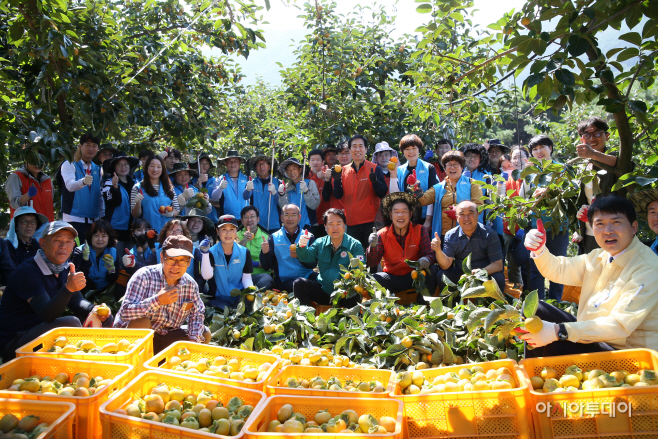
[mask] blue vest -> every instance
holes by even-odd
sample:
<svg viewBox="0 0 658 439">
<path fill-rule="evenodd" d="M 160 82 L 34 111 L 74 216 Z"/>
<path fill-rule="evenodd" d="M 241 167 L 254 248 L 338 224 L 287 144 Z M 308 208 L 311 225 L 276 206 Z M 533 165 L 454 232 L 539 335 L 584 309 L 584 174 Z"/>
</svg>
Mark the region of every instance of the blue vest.
<svg viewBox="0 0 658 439">
<path fill-rule="evenodd" d="M 292 279 L 303 278 L 307 278 L 314 271 L 303 266 L 297 259 L 290 257 L 290 247 L 292 244 L 288 238 L 285 228 L 283 228 L 273 234 L 272 236 L 274 243 L 274 249 L 279 271 L 278 275 L 282 283 Z M 302 235 L 300 227 L 300 232 L 296 239 L 295 244 L 297 244 Z"/>
<path fill-rule="evenodd" d="M 177 197 L 182 194 L 185 189 L 187 189 L 177 184 L 174 184 L 174 192 L 176 196 Z M 181 215 L 185 215 L 189 213 L 190 208 L 188 208 L 184 206 L 179 206 L 181 210 Z M 193 189 L 194 194 L 196 194 L 199 192 L 198 188 L 197 188 L 191 184 L 190 183 L 188 187 Z"/>
<path fill-rule="evenodd" d="M 217 288 L 215 296 L 219 298 L 221 296 L 230 303 L 233 299 L 230 295 L 231 289 L 243 289 L 242 279 L 243 271 L 246 260 L 246 253 L 247 249 L 235 242 L 233 244 L 233 251 L 227 268 L 226 261 L 221 242 L 219 242 L 210 248 L 210 252 L 213 256 L 214 260 L 214 278 Z"/>
<path fill-rule="evenodd" d="M 92 162 L 91 167 L 91 174 L 93 177 L 93 182 L 91 186 L 87 186 L 75 192 L 70 215 L 85 218 L 97 218 L 100 214 L 100 200 L 101 180 L 100 167 Z M 79 180 L 85 177 L 86 174 L 82 160 L 74 163 L 75 171 L 75 179 Z"/>
<path fill-rule="evenodd" d="M 651 246 L 651 250 L 653 250 L 658 256 L 658 236 Z"/>
<path fill-rule="evenodd" d="M 106 248 L 98 259 L 96 257 L 96 252 L 90 247 L 90 258 L 91 266 L 89 270 L 89 276 L 95 283 L 97 290 L 105 288 L 109 283 L 106 278 L 108 272 L 103 261 L 100 260 L 104 255 L 109 254 L 114 258 L 116 268 L 116 248 Z M 81 249 L 82 245 L 78 248 Z"/>
<path fill-rule="evenodd" d="M 299 188 L 301 181 L 296 185 L 294 190 L 287 192 L 289 203 L 294 204 L 300 207 L 301 214 L 301 218 L 299 223 L 299 227 L 302 228 L 312 225 L 309 218 L 307 209 L 303 195 Z M 304 179 L 308 187 L 310 183 L 311 179 Z"/>
<path fill-rule="evenodd" d="M 258 208 L 260 215 L 259 224 L 263 227 L 270 230 L 281 227 L 277 196 L 271 195 L 267 188 L 268 183 L 263 183 L 259 177 L 253 180 L 254 185 L 253 196 L 253 205 Z M 277 189 L 280 183 L 278 179 L 273 178 L 273 184 Z M 268 208 L 269 210 L 269 222 L 268 219 Z"/>
<path fill-rule="evenodd" d="M 142 191 L 144 198 L 141 203 L 142 207 L 142 217 L 147 220 L 148 220 L 154 230 L 159 233 L 162 228 L 170 219 L 161 214 L 159 211 L 160 206 L 169 206 L 173 204 L 173 202 L 165 193 L 160 183 L 159 188 L 158 197 L 151 197 L 146 191 Z M 141 187 L 141 183 L 137 185 L 139 191 Z"/>
<path fill-rule="evenodd" d="M 214 189 L 216 184 L 216 181 L 215 177 L 209 177 L 207 182 L 203 186 L 208 189 L 210 195 Z M 218 221 L 219 216 L 215 207 L 211 205 L 211 210 L 209 214 L 205 215 L 210 219 L 216 224 Z"/>
<path fill-rule="evenodd" d="M 442 233 L 442 199 L 446 192 L 445 188 L 446 180 L 445 180 L 433 186 L 435 193 L 435 197 L 434 210 L 432 222 L 432 233 L 437 232 L 441 237 Z M 461 176 L 456 185 L 457 204 L 462 201 L 471 199 L 471 185 L 470 178 L 463 176 Z"/>
<path fill-rule="evenodd" d="M 428 166 L 434 166 L 420 159 L 418 159 L 416 167 L 416 175 L 417 179 L 420 183 L 420 186 L 423 192 L 426 192 L 429 188 L 429 170 Z M 401 192 L 406 192 L 405 181 L 405 175 L 407 174 L 408 166 L 408 162 L 403 165 L 398 167 L 397 174 L 398 182 L 398 186 Z M 422 206 L 422 217 L 426 218 L 427 206 Z"/>
<path fill-rule="evenodd" d="M 121 204 L 115 208 L 112 215 L 111 222 L 112 227 L 116 230 L 128 230 L 129 226 L 129 222 L 131 213 L 130 202 L 130 195 L 125 188 L 121 185 L 119 185 L 120 190 L 121 194 Z"/>
<path fill-rule="evenodd" d="M 144 172 L 141 168 L 140 170 L 134 172 L 133 177 L 135 183 L 139 183 L 143 180 L 144 176 Z"/>
<path fill-rule="evenodd" d="M 240 213 L 243 208 L 248 205 L 248 200 L 243 200 L 243 193 L 245 190 L 248 179 L 241 171 L 238 176 L 237 189 L 237 193 L 235 192 L 232 178 L 230 177 L 228 173 L 224 174 L 224 178 L 228 183 L 228 187 L 222 191 L 224 201 L 223 205 L 224 209 L 224 214 L 228 214 L 233 215 L 236 219 L 240 219 Z"/>
</svg>

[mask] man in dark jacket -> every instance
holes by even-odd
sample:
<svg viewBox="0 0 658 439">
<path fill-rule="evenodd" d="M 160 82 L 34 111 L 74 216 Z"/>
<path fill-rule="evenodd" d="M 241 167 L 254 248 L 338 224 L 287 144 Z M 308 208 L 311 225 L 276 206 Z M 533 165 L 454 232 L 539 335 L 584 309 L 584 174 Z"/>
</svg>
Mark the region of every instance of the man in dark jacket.
<svg viewBox="0 0 658 439">
<path fill-rule="evenodd" d="M 7 234 L 6 242 L 8 253 L 13 264 L 12 268 L 16 267 L 26 260 L 35 256 L 40 247 L 38 240 L 34 236 L 38 229 L 49 221 L 46 216 L 38 213 L 31 207 L 27 206 L 23 206 L 16 210 L 10 224 L 10 228 Z M 3 259 L 0 255 L 0 272 Z"/>
<path fill-rule="evenodd" d="M 95 312 L 97 307 L 83 298 L 80 292 L 87 284 L 83 273 L 76 273 L 74 264 L 67 262 L 75 246 L 76 230 L 68 223 L 61 221 L 53 221 L 45 228 L 40 241 L 41 248 L 34 257 L 25 261 L 17 267 L 9 278 L 8 284 L 0 303 L 0 344 L 4 361 L 13 359 L 16 349 L 50 330 L 60 327 L 80 327 L 90 314 Z M 110 316 L 98 317 L 105 327 L 111 327 L 114 320 Z M 61 316 L 67 307 L 76 315 L 74 316 Z"/>
</svg>

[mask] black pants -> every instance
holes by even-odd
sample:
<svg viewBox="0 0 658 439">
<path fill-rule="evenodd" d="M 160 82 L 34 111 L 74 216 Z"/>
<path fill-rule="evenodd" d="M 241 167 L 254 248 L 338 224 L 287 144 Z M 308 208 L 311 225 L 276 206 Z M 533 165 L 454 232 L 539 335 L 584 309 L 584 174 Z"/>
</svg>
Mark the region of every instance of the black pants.
<svg viewBox="0 0 658 439">
<path fill-rule="evenodd" d="M 442 280 L 444 273 L 450 281 L 456 284 L 458 283 L 460 278 L 463 274 L 461 267 L 459 268 L 452 267 L 446 270 L 439 269 L 436 275 L 436 284 L 441 291 L 446 287 Z M 489 274 L 489 278 L 495 280 L 499 287 L 500 291 L 504 293 L 505 289 L 505 278 L 503 272 L 497 272 L 490 275 Z"/>
<path fill-rule="evenodd" d="M 546 357 L 566 355 L 589 353 L 609 351 L 617 350 L 606 343 L 577 343 L 565 340 L 559 340 L 542 347 L 529 349 L 526 342 L 524 349 L 525 358 Z M 576 317 L 558 308 L 539 300 L 539 306 L 535 315 L 545 321 L 555 323 L 576 322 Z"/>
<path fill-rule="evenodd" d="M 331 305 L 331 300 L 330 295 L 323 290 L 321 284 L 317 281 L 318 273 L 312 273 L 308 279 L 304 278 L 296 279 L 293 284 L 293 290 L 295 297 L 299 299 L 301 305 L 311 306 L 313 301 L 320 305 Z M 339 302 L 339 306 L 350 308 L 356 305 L 358 301 L 355 297 L 351 299 L 343 299 Z"/>
<path fill-rule="evenodd" d="M 352 237 L 357 240 L 362 244 L 364 251 L 368 246 L 368 238 L 371 233 L 373 233 L 374 222 L 367 223 L 351 226 L 347 226 L 346 233 Z"/>
<path fill-rule="evenodd" d="M 295 279 L 288 280 L 284 282 L 280 281 L 280 280 L 277 276 L 275 283 L 275 288 L 279 290 L 280 291 L 284 291 L 288 293 L 294 292 L 293 291 L 294 285 Z"/>
<path fill-rule="evenodd" d="M 382 287 L 386 288 L 393 294 L 413 288 L 412 284 L 413 280 L 411 276 L 411 272 L 405 275 L 395 275 L 384 272 L 373 273 L 373 276 Z M 436 275 L 438 271 L 438 266 L 432 265 L 430 268 L 430 272 L 426 277 L 426 285 L 430 296 L 432 296 L 436 289 Z M 421 294 L 418 294 L 418 301 L 423 302 Z"/>
</svg>

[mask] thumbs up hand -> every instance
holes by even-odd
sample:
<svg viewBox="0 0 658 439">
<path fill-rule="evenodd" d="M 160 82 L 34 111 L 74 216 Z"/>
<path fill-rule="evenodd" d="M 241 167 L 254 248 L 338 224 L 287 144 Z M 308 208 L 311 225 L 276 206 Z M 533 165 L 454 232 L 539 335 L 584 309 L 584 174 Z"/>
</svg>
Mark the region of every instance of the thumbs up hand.
<svg viewBox="0 0 658 439">
<path fill-rule="evenodd" d="M 377 231 L 375 227 L 373 227 L 373 231 L 369 236 L 368 241 L 369 245 L 373 248 L 377 246 L 378 242 L 378 238 Z"/>
<path fill-rule="evenodd" d="M 135 256 L 131 254 L 129 249 L 126 248 L 125 251 L 126 254 L 122 257 L 122 262 L 125 268 L 131 268 L 135 266 Z"/>
<path fill-rule="evenodd" d="M 80 272 L 75 273 L 75 266 L 73 263 L 69 263 L 70 272 L 67 279 L 66 287 L 69 291 L 74 292 L 82 290 L 86 285 L 86 279 L 84 273 Z"/>
<path fill-rule="evenodd" d="M 438 232 L 435 232 L 434 237 L 431 242 L 431 247 L 433 251 L 439 251 L 441 248 L 441 239 L 438 234 Z"/>
<path fill-rule="evenodd" d="M 303 235 L 300 238 L 298 244 L 299 247 L 306 247 L 310 238 L 313 235 L 309 235 L 308 230 L 305 230 Z"/>
<path fill-rule="evenodd" d="M 104 254 L 101 258 L 107 271 L 110 273 L 114 273 L 115 271 L 114 261 L 113 257 L 109 254 Z"/>
<path fill-rule="evenodd" d="M 209 249 L 211 245 L 210 239 L 206 238 L 205 239 L 201 241 L 199 245 L 199 249 L 202 254 L 206 254 L 209 253 Z"/>
<path fill-rule="evenodd" d="M 116 188 L 118 187 L 118 183 L 119 179 L 116 173 L 115 171 L 112 180 L 112 184 L 114 188 Z"/>
<path fill-rule="evenodd" d="M 261 250 L 264 254 L 269 253 L 270 247 L 269 248 L 269 243 L 266 237 L 262 235 L 262 239 Z"/>
<path fill-rule="evenodd" d="M 83 260 L 88 261 L 90 256 L 90 248 L 86 240 L 85 239 L 85 243 L 82 246 L 82 256 Z"/>
<path fill-rule="evenodd" d="M 246 184 L 245 190 L 246 189 L 248 191 L 253 191 L 254 189 L 254 184 L 251 178 L 251 176 L 249 180 Z"/>
<path fill-rule="evenodd" d="M 370 171 L 369 176 L 369 180 L 370 178 L 371 183 L 374 183 L 373 184 L 377 182 L 377 176 L 375 172 L 373 167 Z"/>
<path fill-rule="evenodd" d="M 228 186 L 228 181 L 226 179 L 222 178 L 221 183 L 220 181 L 219 187 L 223 190 L 227 188 Z"/>
<path fill-rule="evenodd" d="M 305 181 L 303 179 L 299 184 L 300 192 L 304 194 L 305 193 L 308 191 L 308 187 Z"/>
</svg>

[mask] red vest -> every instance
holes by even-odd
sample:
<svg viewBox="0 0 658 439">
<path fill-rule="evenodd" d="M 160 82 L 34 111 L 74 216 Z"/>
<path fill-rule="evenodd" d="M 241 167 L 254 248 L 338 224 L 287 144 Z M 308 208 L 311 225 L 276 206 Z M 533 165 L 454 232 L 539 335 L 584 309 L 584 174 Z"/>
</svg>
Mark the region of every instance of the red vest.
<svg viewBox="0 0 658 439">
<path fill-rule="evenodd" d="M 54 211 L 53 200 L 52 179 L 46 179 L 40 184 L 35 180 L 28 177 L 20 171 L 13 172 L 18 175 L 21 181 L 21 193 L 24 194 L 28 192 L 30 186 L 35 186 L 38 190 L 37 195 L 31 198 L 34 210 L 38 213 L 45 215 L 50 222 L 54 221 Z M 10 208 L 10 217 L 13 218 L 15 210 L 16 209 Z"/>
<path fill-rule="evenodd" d="M 316 210 L 317 223 L 322 226 L 323 222 L 323 215 L 330 207 L 331 200 L 327 202 L 322 196 L 323 189 L 325 184 L 326 183 L 324 179 L 321 179 L 311 172 L 311 180 L 315 182 L 318 188 L 320 196 L 320 203 Z"/>
<path fill-rule="evenodd" d="M 366 223 L 373 222 L 377 213 L 381 202 L 380 198 L 376 196 L 369 178 L 371 170 L 375 172 L 377 165 L 371 162 L 366 160 L 357 173 L 351 164 L 343 167 L 341 176 L 344 194 L 342 198 L 348 226 L 352 226 Z"/>
<path fill-rule="evenodd" d="M 399 276 L 409 274 L 413 269 L 404 262 L 407 259 L 415 261 L 419 259 L 422 226 L 410 223 L 408 232 L 405 241 L 405 246 L 404 251 L 401 247 L 396 238 L 393 225 L 380 230 L 378 234 L 382 239 L 384 247 L 383 261 L 382 262 L 384 272 Z"/>
</svg>

